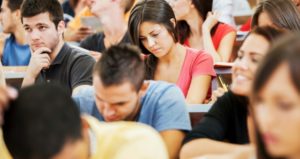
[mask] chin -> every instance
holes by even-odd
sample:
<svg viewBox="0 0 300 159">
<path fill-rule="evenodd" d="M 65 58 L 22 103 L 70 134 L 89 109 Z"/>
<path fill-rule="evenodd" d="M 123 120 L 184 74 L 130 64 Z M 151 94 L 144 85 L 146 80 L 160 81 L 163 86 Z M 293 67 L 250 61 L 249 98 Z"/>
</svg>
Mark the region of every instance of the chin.
<svg viewBox="0 0 300 159">
<path fill-rule="evenodd" d="M 232 86 L 230 90 L 235 94 L 243 96 L 248 96 L 250 93 L 248 89 L 242 87 Z"/>
</svg>

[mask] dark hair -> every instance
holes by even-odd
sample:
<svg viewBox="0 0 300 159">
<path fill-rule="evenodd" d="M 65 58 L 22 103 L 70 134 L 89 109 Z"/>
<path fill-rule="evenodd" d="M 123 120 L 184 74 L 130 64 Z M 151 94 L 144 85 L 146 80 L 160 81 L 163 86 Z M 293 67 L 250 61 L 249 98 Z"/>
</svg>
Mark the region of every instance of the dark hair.
<svg viewBox="0 0 300 159">
<path fill-rule="evenodd" d="M 269 52 L 259 67 L 254 80 L 252 94 L 252 102 L 255 103 L 259 97 L 259 93 L 270 79 L 270 78 L 281 64 L 286 63 L 288 66 L 290 74 L 290 77 L 295 89 L 300 93 L 300 71 L 299 73 L 300 66 L 300 62 L 299 64 L 300 58 L 300 34 L 299 33 L 295 34 L 291 34 L 282 39 L 275 44 Z M 266 151 L 265 146 L 261 138 L 261 135 L 257 131 L 258 157 L 260 159 L 272 158 L 270 154 Z"/>
<path fill-rule="evenodd" d="M 253 28 L 258 26 L 258 19 L 262 12 L 265 12 L 271 19 L 275 26 L 279 27 L 279 28 L 288 30 L 293 31 L 300 31 L 300 14 L 297 8 L 291 0 L 264 0 L 259 3 L 253 16 L 251 27 Z"/>
<path fill-rule="evenodd" d="M 192 0 L 192 4 L 196 7 L 195 8 L 202 19 L 204 22 L 209 12 L 212 11 L 213 0 Z M 184 43 L 187 38 L 190 37 L 191 33 L 190 27 L 186 21 L 185 20 L 181 20 L 177 22 L 178 35 L 180 43 Z M 217 25 L 214 26 L 211 31 L 211 35 L 213 35 L 215 32 L 217 28 L 217 27 L 220 23 L 218 21 Z"/>
<path fill-rule="evenodd" d="M 98 74 L 104 86 L 108 87 L 113 85 L 117 85 L 121 84 L 125 82 L 130 82 L 135 90 L 139 91 L 142 85 L 144 80 L 145 70 L 143 61 L 141 57 L 140 51 L 137 47 L 127 44 L 121 44 L 112 46 L 105 51 L 102 55 L 100 60 L 95 64 L 94 69 L 94 73 Z"/>
<path fill-rule="evenodd" d="M 22 23 L 23 21 L 24 16 L 26 18 L 35 16 L 39 14 L 48 12 L 51 20 L 55 25 L 57 27 L 59 22 L 64 20 L 63 15 L 63 10 L 60 4 L 57 0 L 25 0 L 22 5 L 21 10 L 21 19 Z"/>
<path fill-rule="evenodd" d="M 272 43 L 278 39 L 278 37 L 282 36 L 284 32 L 283 30 L 280 30 L 270 26 L 264 26 L 262 27 L 257 27 L 252 30 L 251 31 L 247 36 L 245 39 L 246 39 L 249 35 L 254 34 L 261 36 L 269 42 Z"/>
<path fill-rule="evenodd" d="M 21 7 L 23 0 L 5 0 L 9 3 L 7 3 L 8 7 L 11 11 L 12 12 L 13 12 L 21 8 Z M 1 3 L 2 5 L 2 0 Z"/>
<path fill-rule="evenodd" d="M 178 42 L 177 36 L 176 25 L 175 27 L 171 20 L 173 18 L 176 24 L 176 19 L 173 11 L 170 5 L 164 0 L 141 0 L 134 6 L 130 14 L 128 26 L 130 36 L 134 44 L 138 46 L 144 54 L 149 54 L 149 56 L 145 59 L 146 65 L 146 79 L 153 79 L 154 73 L 156 69 L 158 61 L 157 57 L 151 54 L 152 53 L 145 48 L 140 40 L 139 29 L 140 31 L 140 25 L 144 22 L 152 22 L 160 24 L 162 24 L 172 36 L 174 40 L 174 42 Z"/>
<path fill-rule="evenodd" d="M 36 85 L 28 87 L 20 91 L 17 99 L 11 102 L 9 109 L 4 114 L 3 137 L 9 151 L 13 158 L 18 159 L 49 159 L 61 151 L 61 150 L 66 143 L 74 142 L 82 138 L 80 113 L 76 105 L 68 93 L 61 87 L 51 84 L 43 84 L 41 85 Z"/>
</svg>

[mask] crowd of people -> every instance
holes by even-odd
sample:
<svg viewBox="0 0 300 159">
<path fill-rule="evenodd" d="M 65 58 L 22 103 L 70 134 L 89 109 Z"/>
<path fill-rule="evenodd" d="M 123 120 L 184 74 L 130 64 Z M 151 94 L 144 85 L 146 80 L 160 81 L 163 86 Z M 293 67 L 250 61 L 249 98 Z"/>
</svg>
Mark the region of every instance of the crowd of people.
<svg viewBox="0 0 300 159">
<path fill-rule="evenodd" d="M 300 159 L 300 31 L 300 12 L 298 0 L 257 0 L 253 13 L 248 21 L 251 26 L 238 51 L 234 53 L 240 28 L 234 23 L 233 6 L 236 0 L 61 0 L 1 0 L 0 20 L 2 30 L 0 38 L 0 159 L 148 159 L 188 159 L 192 158 L 207 159 Z M 232 62 L 231 75 L 232 80 L 228 91 L 221 88 L 214 91 L 212 85 L 217 76 L 214 65 L 219 62 L 226 63 Z M 26 66 L 26 72 L 20 88 L 15 88 L 6 83 L 2 65 L 6 67 Z M 188 107 L 199 107 L 209 102 L 210 108 L 196 124 L 192 126 Z"/>
</svg>

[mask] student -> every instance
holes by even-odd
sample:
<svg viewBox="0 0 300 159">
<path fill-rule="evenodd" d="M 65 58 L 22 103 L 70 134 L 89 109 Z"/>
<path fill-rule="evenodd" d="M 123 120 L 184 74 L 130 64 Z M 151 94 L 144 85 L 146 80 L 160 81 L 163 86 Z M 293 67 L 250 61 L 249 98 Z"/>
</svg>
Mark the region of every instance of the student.
<svg viewBox="0 0 300 159">
<path fill-rule="evenodd" d="M 180 87 L 186 99 L 187 103 L 194 104 L 202 103 L 210 97 L 211 91 L 210 87 L 212 78 L 216 76 L 213 67 L 213 59 L 209 54 L 202 50 L 200 51 L 183 46 L 178 41 L 176 30 L 176 20 L 172 9 L 169 4 L 162 0 L 150 0 L 146 1 L 142 0 L 137 3 L 132 10 L 129 20 L 129 32 L 134 44 L 138 46 L 146 56 L 145 55 L 146 71 L 146 79 L 161 80 L 176 84 Z"/>
<path fill-rule="evenodd" d="M 91 11 L 91 7 L 92 3 L 91 0 L 66 0 L 62 5 L 62 7 L 64 11 L 65 14 L 67 10 L 68 11 L 72 13 L 68 14 L 67 12 L 67 15 L 72 15 L 70 16 L 75 17 L 69 21 L 66 25 L 67 27 L 64 33 L 64 39 L 65 41 L 74 42 L 79 42 L 88 36 L 94 33 L 94 30 L 88 26 L 84 26 L 81 22 L 81 18 L 85 17 L 89 17 L 93 16 L 92 12 Z M 72 9 L 71 7 L 72 5 Z M 74 8 L 74 12 L 73 10 Z"/>
<path fill-rule="evenodd" d="M 257 159 L 267 159 L 283 158 L 287 159 L 300 158 L 300 97 L 300 74 L 299 70 L 300 66 L 299 62 L 300 58 L 300 43 L 299 33 L 284 38 L 271 49 L 259 68 L 253 83 L 253 93 L 252 91 L 253 101 L 252 108 L 258 131 L 257 149 L 258 153 Z"/>
<path fill-rule="evenodd" d="M 25 0 L 21 9 L 21 18 L 28 40 L 32 52 L 32 56 L 25 76 L 22 85 L 22 87 L 37 83 L 59 83 L 66 87 L 69 92 L 74 94 L 77 91 L 84 86 L 92 84 L 92 68 L 95 62 L 93 58 L 86 53 L 79 49 L 74 48 L 64 43 L 63 34 L 65 27 L 63 19 L 63 12 L 61 6 L 57 0 Z"/>
<path fill-rule="evenodd" d="M 185 138 L 184 145 L 181 151 L 181 158 L 190 158 L 202 155 L 209 154 L 225 153 L 239 149 L 245 149 L 249 147 L 241 145 L 249 143 L 247 120 L 248 108 L 248 97 L 250 93 L 252 85 L 252 81 L 258 65 L 267 52 L 271 44 L 281 33 L 281 32 L 270 27 L 266 27 L 262 28 L 257 28 L 252 31 L 245 40 L 238 53 L 238 57 L 235 61 L 232 70 L 232 83 L 229 92 L 226 93 L 215 102 L 209 112 L 205 114 L 203 118 Z"/>
<path fill-rule="evenodd" d="M 90 114 L 101 121 L 111 122 L 118 121 L 130 121 L 143 123 L 151 126 L 159 132 L 165 142 L 169 152 L 170 158 L 176 158 L 178 154 L 183 139 L 185 135 L 185 131 L 189 131 L 191 127 L 189 117 L 183 95 L 177 86 L 160 81 L 144 81 L 145 70 L 143 61 L 140 55 L 140 51 L 131 45 L 121 45 L 113 46 L 104 51 L 101 58 L 95 65 L 93 76 L 93 88 L 82 89 L 74 98 L 79 106 L 82 113 Z"/>
<path fill-rule="evenodd" d="M 236 31 L 229 25 L 218 22 L 218 15 L 215 13 L 211 13 L 212 9 L 212 0 L 168 0 L 174 11 L 178 24 L 177 24 L 179 32 L 179 41 L 187 46 L 198 49 L 203 49 L 207 51 L 213 56 L 214 62 L 225 61 L 225 62 L 229 61 L 236 36 Z"/>
<path fill-rule="evenodd" d="M 104 50 L 112 45 L 120 43 L 131 43 L 131 41 L 127 31 L 127 22 L 125 19 L 125 14 L 130 10 L 134 3 L 134 0 L 108 0 L 104 2 L 97 0 L 92 0 L 92 6 L 91 11 L 98 17 L 102 24 L 103 31 L 92 35 L 83 40 L 80 44 L 80 47 L 84 48 L 91 51 L 94 58 L 98 60 L 100 55 Z"/>
<path fill-rule="evenodd" d="M 141 124 L 136 123 L 118 122 L 111 124 L 100 123 L 95 119 L 89 116 L 84 116 L 80 117 L 80 113 L 76 105 L 64 88 L 52 85 L 44 84 L 27 87 L 19 92 L 19 96 L 10 103 L 9 107 L 4 114 L 5 121 L 3 127 L 3 138 L 12 157 L 16 159 L 20 158 L 33 159 L 112 159 L 134 158 L 157 159 L 168 159 L 167 151 L 163 142 L 159 134 L 149 127 Z M 1 98 L 0 101 L 4 100 L 6 98 Z M 1 151 L 0 156 L 4 154 Z M 1 88 L 0 92 L 3 93 Z M 2 141 L 2 135 L 0 141 Z"/>
<path fill-rule="evenodd" d="M 6 41 L 0 51 L 1 61 L 4 66 L 28 66 L 31 55 L 30 49 L 25 37 L 25 33 L 22 27 L 22 24 L 20 18 L 21 17 L 20 8 L 23 1 L 24 0 L 3 0 L 1 7 L 0 19 L 1 21 L 2 29 L 4 33 L 10 34 L 10 36 L 4 40 Z"/>
<path fill-rule="evenodd" d="M 275 27 L 279 29 L 283 29 L 291 31 L 300 31 L 300 12 L 291 0 L 265 0 L 260 2 L 257 6 L 257 7 L 253 16 L 251 27 L 254 28 L 258 26 L 270 26 Z"/>
</svg>

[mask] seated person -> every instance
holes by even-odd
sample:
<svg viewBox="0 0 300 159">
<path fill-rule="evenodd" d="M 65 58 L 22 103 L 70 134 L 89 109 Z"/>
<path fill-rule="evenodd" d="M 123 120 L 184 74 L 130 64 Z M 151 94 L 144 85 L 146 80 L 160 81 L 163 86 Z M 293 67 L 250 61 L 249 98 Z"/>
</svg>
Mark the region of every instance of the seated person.
<svg viewBox="0 0 300 159">
<path fill-rule="evenodd" d="M 254 14 L 253 15 L 251 27 L 252 28 L 264 26 L 271 26 L 276 28 L 294 32 L 299 32 L 300 30 L 300 13 L 299 11 L 292 1 L 293 0 L 263 0 L 265 1 L 260 1 L 257 6 Z"/>
<path fill-rule="evenodd" d="M 248 145 L 246 146 L 250 141 L 249 135 L 249 131 L 252 127 L 246 124 L 251 120 L 248 115 L 249 98 L 251 90 L 253 79 L 259 63 L 260 63 L 272 44 L 282 33 L 282 32 L 270 27 L 264 27 L 262 28 L 258 27 L 251 32 L 245 40 L 238 53 L 238 58 L 236 59 L 232 68 L 232 83 L 229 91 L 219 98 L 217 100 L 210 109 L 193 129 L 186 137 L 180 155 L 182 159 L 191 158 L 207 154 L 220 154 L 230 152 L 239 149 L 249 149 Z"/>
<path fill-rule="evenodd" d="M 68 22 L 66 23 L 67 27 L 65 31 L 64 38 L 66 41 L 75 42 L 79 42 L 88 36 L 94 33 L 94 30 L 88 26 L 83 26 L 85 25 L 81 23 L 81 19 L 84 17 L 92 17 L 93 15 L 91 11 L 91 4 L 92 6 L 91 0 L 68 0 L 67 2 L 66 0 L 62 6 L 65 14 L 68 10 L 67 16 L 68 15 L 75 17 Z"/>
<path fill-rule="evenodd" d="M 2 64 L 5 66 L 27 66 L 29 63 L 31 55 L 30 49 L 25 37 L 25 33 L 20 19 L 20 8 L 23 1 L 24 0 L 3 0 L 1 7 L 1 11 L 0 18 L 2 26 L 2 29 L 4 33 L 10 34 L 10 36 L 6 39 L 4 43 L 3 48 L 0 48 L 0 53 Z"/>
<path fill-rule="evenodd" d="M 71 47 L 63 41 L 63 33 L 65 26 L 63 19 L 63 12 L 61 6 L 58 1 L 48 0 L 25 0 L 21 9 L 21 18 L 32 52 L 32 56 L 25 76 L 22 85 L 22 87 L 30 85 L 34 83 L 45 83 L 43 82 L 52 83 L 59 83 L 64 86 L 69 92 L 74 94 L 78 90 L 84 86 L 92 84 L 92 70 L 95 60 L 85 52 L 79 49 Z"/>
<path fill-rule="evenodd" d="M 196 104 L 203 103 L 205 100 L 210 98 L 211 90 L 211 81 L 215 76 L 215 72 L 213 66 L 213 59 L 208 53 L 202 50 L 191 49 L 182 45 L 178 41 L 176 30 L 176 22 L 174 13 L 170 5 L 163 0 L 142 0 L 137 3 L 132 10 L 129 20 L 129 32 L 134 44 L 138 46 L 146 56 L 145 55 L 146 71 L 146 79 L 161 80 L 173 83 L 180 87 L 186 99 L 187 103 L 192 104 Z"/>
<path fill-rule="evenodd" d="M 91 10 L 94 15 L 99 18 L 103 28 L 103 32 L 99 32 L 90 36 L 85 39 L 80 43 L 80 47 L 84 48 L 88 50 L 92 51 L 92 56 L 98 59 L 100 55 L 104 50 L 112 45 L 120 43 L 131 43 L 130 37 L 127 32 L 127 23 L 125 15 L 131 8 L 134 3 L 134 0 L 108 0 L 104 2 L 97 0 L 92 0 L 92 6 Z"/>
<path fill-rule="evenodd" d="M 76 105 L 66 90 L 61 87 L 55 86 L 51 84 L 41 84 L 32 86 L 21 90 L 18 97 L 10 103 L 9 107 L 4 113 L 3 136 L 4 141 L 12 157 L 16 159 L 20 158 L 33 159 L 120 159 L 129 158 L 136 159 L 140 158 L 151 159 L 168 159 L 167 151 L 162 139 L 158 133 L 150 127 L 145 125 L 131 122 L 101 123 L 98 120 L 86 115 L 80 117 L 80 113 Z M 4 153 L 0 152 L 0 157 Z M 1 135 L 0 144 L 2 139 Z"/>
<path fill-rule="evenodd" d="M 212 10 L 212 6 L 213 0 L 183 0 L 179 1 L 173 0 L 168 0 L 174 11 L 176 18 L 178 21 L 179 41 L 187 46 L 197 49 L 203 49 L 207 51 L 211 54 L 215 62 L 227 62 L 230 58 L 236 37 L 236 33 L 235 29 L 227 24 L 222 23 L 218 22 L 218 14 L 210 12 Z"/>
<path fill-rule="evenodd" d="M 144 63 L 140 55 L 140 51 L 134 47 L 129 45 L 118 45 L 116 46 L 112 46 L 103 53 L 101 58 L 95 65 L 93 76 L 93 88 L 82 89 L 74 98 L 80 107 L 81 112 L 93 115 L 95 117 L 101 121 L 111 122 L 124 120 L 129 121 L 140 122 L 151 126 L 160 133 L 166 144 L 169 152 L 170 158 L 176 158 L 186 131 L 191 129 L 189 117 L 183 95 L 177 86 L 160 81 L 144 81 L 144 73 L 145 75 Z"/>
</svg>

